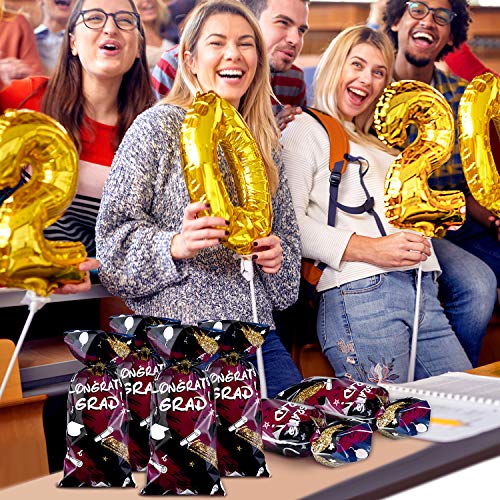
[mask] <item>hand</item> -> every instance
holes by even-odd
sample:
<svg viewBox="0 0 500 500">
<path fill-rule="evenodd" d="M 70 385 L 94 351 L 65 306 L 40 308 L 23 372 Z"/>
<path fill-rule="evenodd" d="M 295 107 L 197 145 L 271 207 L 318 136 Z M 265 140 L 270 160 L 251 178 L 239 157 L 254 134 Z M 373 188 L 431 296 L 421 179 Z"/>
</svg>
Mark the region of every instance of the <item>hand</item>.
<svg viewBox="0 0 500 500">
<path fill-rule="evenodd" d="M 5 86 L 9 85 L 12 80 L 24 78 L 28 76 L 32 73 L 31 67 L 23 61 L 17 58 L 11 57 L 0 59 L 0 79 Z"/>
<path fill-rule="evenodd" d="M 83 282 L 75 284 L 66 284 L 55 290 L 53 294 L 70 294 L 81 293 L 89 291 L 91 287 L 90 275 L 89 271 L 96 269 L 98 269 L 100 264 L 98 260 L 94 258 L 87 258 L 85 261 L 79 264 L 78 269 L 81 271 L 85 271 L 85 277 Z"/>
<path fill-rule="evenodd" d="M 461 225 L 452 225 L 447 228 L 447 231 L 455 231 L 461 228 L 463 226 Z M 466 214 L 466 206 L 462 206 L 459 213 Z"/>
<path fill-rule="evenodd" d="M 283 260 L 283 250 L 282 250 L 280 238 L 272 234 L 266 237 L 258 239 L 253 242 L 254 248 L 252 255 L 252 259 L 261 267 L 262 271 L 271 274 L 276 274 L 281 268 Z"/>
<path fill-rule="evenodd" d="M 490 234 L 500 242 L 500 218 L 495 217 L 494 215 L 489 215 L 488 220 L 490 223 Z"/>
<path fill-rule="evenodd" d="M 349 241 L 344 256 L 343 261 L 349 261 L 366 262 L 381 267 L 398 267 L 411 266 L 424 261 L 431 255 L 431 248 L 430 241 L 422 235 L 412 232 L 402 231 L 388 236 L 373 238 L 358 235 L 354 234 Z"/>
<path fill-rule="evenodd" d="M 286 128 L 287 124 L 294 120 L 296 114 L 302 114 L 302 107 L 293 107 L 288 104 L 283 106 L 281 110 L 276 114 L 276 120 L 279 128 L 282 132 Z"/>
<path fill-rule="evenodd" d="M 216 228 L 216 226 L 225 227 L 230 223 L 221 217 L 205 216 L 198 218 L 198 213 L 202 211 L 210 208 L 210 205 L 202 202 L 196 202 L 188 205 L 185 209 L 181 232 L 173 237 L 171 244 L 171 254 L 174 260 L 193 258 L 198 254 L 199 250 L 206 248 L 213 247 L 219 244 L 221 239 L 228 235 L 230 231 Z"/>
</svg>

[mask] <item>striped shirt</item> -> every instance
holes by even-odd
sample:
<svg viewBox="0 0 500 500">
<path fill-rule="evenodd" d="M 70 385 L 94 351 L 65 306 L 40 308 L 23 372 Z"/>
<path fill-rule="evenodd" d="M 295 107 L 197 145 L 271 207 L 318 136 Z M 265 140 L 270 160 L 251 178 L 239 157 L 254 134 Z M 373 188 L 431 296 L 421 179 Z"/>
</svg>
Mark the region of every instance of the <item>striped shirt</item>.
<svg viewBox="0 0 500 500">
<path fill-rule="evenodd" d="M 295 106 L 306 106 L 306 86 L 304 76 L 304 72 L 294 64 L 288 71 L 282 72 L 275 72 L 271 70 L 271 85 L 274 93 L 279 102 L 272 98 L 273 111 L 276 115 L 280 110 L 282 105 L 289 104 Z M 157 64 L 152 73 L 152 84 L 158 100 L 168 94 L 173 85 L 178 65 L 178 44 L 176 46 L 166 51 Z"/>
<path fill-rule="evenodd" d="M 114 143 L 117 131 L 116 127 L 96 122 L 85 116 L 81 133 L 82 149 L 79 159 L 78 182 L 77 192 L 70 206 L 62 216 L 52 225 L 43 232 L 48 240 L 81 241 L 85 246 L 88 254 L 93 257 L 96 253 L 95 244 L 95 226 L 103 188 L 114 156 L 115 147 Z M 41 101 L 46 87 L 47 77 L 33 77 L 15 81 L 0 93 L 0 111 L 9 108 L 16 108 L 20 106 L 35 111 L 41 111 Z M 27 173 L 24 177 L 24 182 L 30 181 Z M 27 99 L 33 92 L 37 92 Z"/>
</svg>

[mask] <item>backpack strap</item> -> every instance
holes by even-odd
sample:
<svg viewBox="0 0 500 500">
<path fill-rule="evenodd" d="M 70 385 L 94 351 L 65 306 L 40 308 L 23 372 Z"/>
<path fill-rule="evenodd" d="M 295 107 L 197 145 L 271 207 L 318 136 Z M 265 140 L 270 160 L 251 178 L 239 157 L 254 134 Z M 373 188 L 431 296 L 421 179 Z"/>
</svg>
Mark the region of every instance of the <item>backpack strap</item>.
<svg viewBox="0 0 500 500">
<path fill-rule="evenodd" d="M 330 183 L 330 196 L 328 214 L 328 225 L 335 226 L 336 215 L 337 207 L 338 191 L 341 178 L 347 167 L 348 162 L 346 157 L 349 153 L 349 141 L 346 133 L 342 125 L 333 117 L 325 113 L 313 108 L 303 107 L 303 111 L 310 115 L 318 121 L 326 131 L 328 135 L 330 146 L 329 168 L 331 172 L 329 181 Z"/>
<path fill-rule="evenodd" d="M 349 152 L 349 140 L 341 124 L 334 118 L 327 114 L 313 108 L 302 107 L 303 111 L 317 120 L 322 126 L 328 134 L 330 149 L 329 165 L 330 171 L 330 194 L 328 214 L 328 225 L 335 226 L 336 213 L 337 207 L 338 190 L 342 175 L 346 170 L 348 162 L 346 156 Z M 301 282 L 301 290 L 311 307 L 314 307 L 317 298 L 316 287 L 326 266 L 325 263 L 311 259 L 303 258 L 301 273 L 302 277 Z"/>
</svg>

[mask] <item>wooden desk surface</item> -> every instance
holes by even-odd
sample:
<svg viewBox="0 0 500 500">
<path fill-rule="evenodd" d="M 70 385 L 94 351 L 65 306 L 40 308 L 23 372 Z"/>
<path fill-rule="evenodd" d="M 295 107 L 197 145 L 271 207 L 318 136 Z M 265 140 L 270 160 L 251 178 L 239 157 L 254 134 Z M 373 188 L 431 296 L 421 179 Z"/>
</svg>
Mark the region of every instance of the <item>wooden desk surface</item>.
<svg viewBox="0 0 500 500">
<path fill-rule="evenodd" d="M 377 468 L 432 446 L 431 443 L 408 439 L 397 442 L 376 434 L 373 443 L 372 452 L 366 460 L 334 469 L 320 465 L 311 457 L 301 458 L 288 458 L 271 453 L 265 454 L 273 478 L 222 478 L 228 497 L 240 500 L 262 500 L 274 497 L 285 499 L 300 498 Z M 0 499 L 33 500 L 35 494 L 37 499 L 56 499 L 60 498 L 87 499 L 92 495 L 93 500 L 119 498 L 123 500 L 137 498 L 139 489 L 68 489 L 54 487 L 62 477 L 62 472 L 54 474 L 0 491 Z M 138 488 L 144 487 L 145 473 L 134 474 Z"/>
<path fill-rule="evenodd" d="M 310 457 L 301 459 L 288 458 L 270 453 L 266 455 L 273 478 L 224 478 L 223 482 L 228 496 L 240 500 L 263 500 L 274 497 L 288 499 L 302 498 L 316 493 L 336 485 L 349 484 L 349 480 L 365 479 L 370 487 L 370 481 L 390 482 L 397 485 L 401 468 L 396 467 L 404 462 L 404 470 L 410 471 L 417 463 L 421 464 L 436 455 L 443 455 L 461 456 L 454 451 L 460 442 L 439 444 L 409 439 L 394 441 L 377 434 L 374 437 L 371 455 L 364 461 L 334 469 L 330 469 L 319 464 Z M 67 497 L 87 499 L 92 495 L 93 500 L 120 498 L 136 498 L 139 489 L 74 489 L 70 490 L 56 488 L 56 484 L 63 475 L 59 472 L 54 474 L 9 488 L 0 491 L 0 498 L 20 500 L 69 498 Z M 455 465 L 462 467 L 500 453 L 500 445 L 495 445 L 495 440 L 500 441 L 500 431 L 497 429 L 485 437 L 476 447 L 467 458 L 464 453 L 462 462 L 455 461 Z M 483 375 L 500 376 L 500 362 L 473 370 L 471 372 Z M 443 456 L 442 474 L 456 470 L 457 467 L 444 467 L 447 456 Z M 144 485 L 144 474 L 135 474 L 136 482 L 139 488 Z M 488 448 L 486 456 L 481 454 L 482 448 Z M 492 444 L 489 448 L 484 442 Z M 475 448 L 468 445 L 467 449 Z"/>
</svg>

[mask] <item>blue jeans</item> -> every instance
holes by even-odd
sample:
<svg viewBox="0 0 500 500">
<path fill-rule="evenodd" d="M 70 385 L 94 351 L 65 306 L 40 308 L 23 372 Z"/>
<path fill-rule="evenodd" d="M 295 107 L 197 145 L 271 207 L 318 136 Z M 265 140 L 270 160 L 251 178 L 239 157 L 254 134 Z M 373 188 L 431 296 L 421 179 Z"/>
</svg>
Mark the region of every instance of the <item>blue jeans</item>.
<svg viewBox="0 0 500 500">
<path fill-rule="evenodd" d="M 494 237 L 488 233 L 487 229 L 471 217 L 467 217 L 465 222 L 461 228 L 455 231 L 448 231 L 446 235 L 446 239 L 454 243 L 460 247 L 474 255 L 486 263 L 494 271 L 496 278 L 496 286 L 500 288 L 500 242 Z"/>
<path fill-rule="evenodd" d="M 356 380 L 370 383 L 387 382 L 401 383 L 407 380 L 416 291 L 417 271 L 411 271 L 386 273 L 354 281 L 321 293 L 317 322 L 318 337 L 323 350 L 333 367 L 337 376 L 349 376 Z M 463 371 L 471 368 L 471 364 L 451 327 L 437 298 L 438 288 L 432 273 L 423 273 L 422 281 L 415 379 L 420 379 L 450 371 Z"/>
<path fill-rule="evenodd" d="M 439 291 L 439 297 L 443 305 L 445 312 L 456 335 L 469 358 L 473 366 L 477 366 L 482 341 L 496 301 L 496 292 L 497 282 L 494 274 L 488 265 L 478 258 L 446 239 L 433 240 L 433 247 L 443 272 L 438 279 Z"/>
<path fill-rule="evenodd" d="M 269 398 L 273 397 L 283 390 L 301 381 L 303 378 L 288 352 L 283 345 L 275 331 L 271 329 L 262 347 L 262 350 L 267 388 L 267 393 Z M 248 358 L 254 365 L 257 370 L 257 363 L 256 356 L 254 355 Z"/>
</svg>

